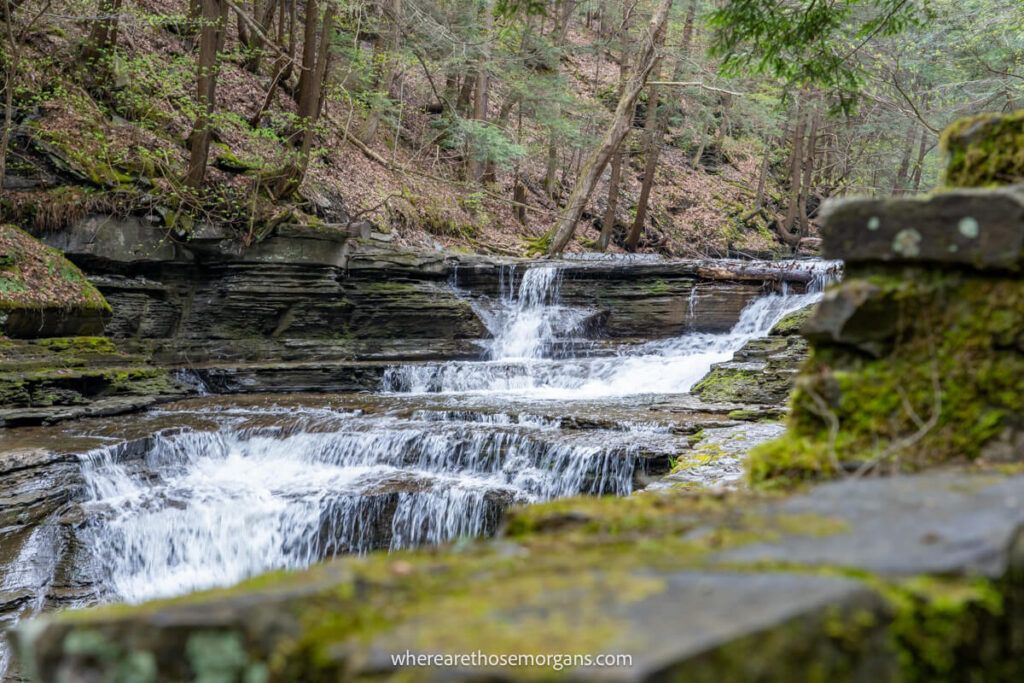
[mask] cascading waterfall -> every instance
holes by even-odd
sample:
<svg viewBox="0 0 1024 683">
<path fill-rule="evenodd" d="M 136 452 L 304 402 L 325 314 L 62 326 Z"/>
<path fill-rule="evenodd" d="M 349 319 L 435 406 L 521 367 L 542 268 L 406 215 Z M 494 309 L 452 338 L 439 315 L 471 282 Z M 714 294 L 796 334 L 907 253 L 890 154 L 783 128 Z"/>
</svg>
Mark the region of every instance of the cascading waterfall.
<svg viewBox="0 0 1024 683">
<path fill-rule="evenodd" d="M 429 408 L 377 414 L 324 409 L 233 409 L 202 417 L 218 422 L 218 430 L 165 432 L 151 437 L 143 457 L 116 446 L 86 453 L 82 463 L 87 489 L 85 540 L 106 598 L 135 602 L 233 582 L 272 569 L 302 567 L 330 555 L 384 548 L 397 549 L 491 533 L 506 505 L 578 494 L 629 494 L 639 464 L 638 445 L 677 438 L 660 426 L 638 420 L 590 430 L 562 430 L 557 419 L 469 408 L 463 397 L 588 400 L 687 392 L 715 362 L 726 360 L 750 338 L 766 334 L 781 317 L 816 300 L 823 279 L 806 294 L 772 294 L 751 302 L 728 334 L 693 334 L 622 349 L 609 357 L 581 357 L 571 352 L 594 312 L 560 303 L 561 270 L 545 264 L 518 275 L 513 267 L 504 270 L 498 299 L 473 302 L 493 335 L 484 361 L 394 367 L 384 375 L 387 401 L 413 402 L 439 396 Z"/>
<path fill-rule="evenodd" d="M 745 308 L 733 329 L 724 334 L 694 333 L 624 349 L 610 357 L 557 357 L 544 351 L 562 346 L 557 342 L 571 334 L 592 312 L 563 306 L 558 301 L 560 278 L 554 265 L 527 269 L 515 297 L 503 296 L 504 313 L 481 316 L 489 323 L 493 338 L 488 362 L 455 362 L 402 366 L 389 369 L 383 380 L 384 390 L 398 393 L 491 394 L 555 400 L 601 399 L 642 394 L 677 394 L 686 392 L 709 371 L 712 364 L 727 360 L 750 339 L 766 335 L 783 316 L 816 302 L 831 275 L 830 263 L 811 266 L 813 277 L 804 294 L 790 294 L 784 282 L 782 292 L 757 298 Z M 503 280 L 514 287 L 514 277 Z M 691 311 L 696 307 L 691 291 Z"/>
<path fill-rule="evenodd" d="M 92 521 L 85 535 L 111 597 L 132 602 L 233 582 L 270 569 L 300 567 L 341 552 L 365 552 L 379 547 L 397 549 L 491 532 L 504 506 L 580 493 L 626 494 L 631 490 L 634 465 L 627 440 L 617 445 L 565 443 L 545 423 L 495 423 L 362 417 L 338 414 L 328 420 L 302 419 L 303 432 L 292 429 L 291 416 L 282 415 L 286 428 L 234 429 L 155 436 L 143 460 L 124 458 L 120 448 L 98 449 L 82 458 Z"/>
</svg>

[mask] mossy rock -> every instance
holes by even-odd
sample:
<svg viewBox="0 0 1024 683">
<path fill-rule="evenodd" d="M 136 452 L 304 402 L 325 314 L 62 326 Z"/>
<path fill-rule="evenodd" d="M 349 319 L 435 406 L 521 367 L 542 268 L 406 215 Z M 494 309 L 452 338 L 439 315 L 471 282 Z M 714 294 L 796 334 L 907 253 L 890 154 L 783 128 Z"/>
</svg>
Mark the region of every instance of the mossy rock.
<svg viewBox="0 0 1024 683">
<path fill-rule="evenodd" d="M 1024 181 L 1024 109 L 1007 114 L 986 113 L 956 121 L 942 133 L 940 144 L 949 156 L 945 177 L 945 184 L 954 187 L 984 187 L 1014 184 Z"/>
<path fill-rule="evenodd" d="M 0 225 L 0 328 L 6 336 L 26 338 L 101 334 L 111 313 L 111 308 L 99 291 L 89 282 L 83 273 L 57 250 L 43 244 L 24 231 L 12 225 Z"/>
<path fill-rule="evenodd" d="M 840 288 L 872 287 L 871 301 L 886 300 L 893 316 L 883 344 L 877 344 L 874 355 L 865 353 L 856 336 L 841 334 L 817 341 L 793 391 L 787 434 L 752 451 L 748 463 L 750 480 L 757 485 L 773 485 L 834 476 L 844 471 L 906 471 L 953 463 L 1016 463 L 1024 457 L 1018 445 L 1024 438 L 1024 353 L 1024 282 L 1015 278 L 976 277 L 968 273 L 910 269 L 849 279 Z M 827 316 L 828 300 L 822 303 L 822 315 Z"/>
<path fill-rule="evenodd" d="M 813 305 L 808 307 L 795 311 L 785 316 L 771 329 L 770 334 L 774 336 L 787 336 L 799 334 L 804 324 L 812 315 L 814 311 Z"/>
<path fill-rule="evenodd" d="M 343 558 L 299 572 L 275 572 L 228 588 L 139 605 L 115 605 L 52 615 L 18 630 L 21 660 L 33 666 L 38 680 L 122 680 L 117 675 L 146 660 L 151 681 L 207 680 L 200 673 L 217 669 L 225 680 L 298 681 L 385 680 L 549 681 L 595 679 L 593 671 L 576 662 L 557 670 L 533 663 L 502 669 L 445 663 L 436 668 L 398 664 L 388 655 L 401 653 L 541 655 L 630 652 L 629 667 L 602 669 L 601 679 L 639 681 L 862 680 L 910 681 L 1019 680 L 1024 658 L 1017 634 L 1021 624 L 1019 575 L 1003 580 L 970 572 L 976 561 L 995 562 L 994 576 L 1011 564 L 1007 548 L 1018 535 L 1013 510 L 1024 481 L 965 474 L 959 477 L 927 475 L 913 482 L 875 479 L 822 487 L 796 500 L 756 492 L 695 495 L 672 491 L 621 498 L 577 498 L 512 510 L 503 539 L 412 551 Z M 950 538 L 928 538 L 939 502 L 954 516 Z M 931 569 L 952 555 L 953 568 L 940 574 Z M 882 523 L 891 514 L 902 515 L 898 526 Z"/>
</svg>

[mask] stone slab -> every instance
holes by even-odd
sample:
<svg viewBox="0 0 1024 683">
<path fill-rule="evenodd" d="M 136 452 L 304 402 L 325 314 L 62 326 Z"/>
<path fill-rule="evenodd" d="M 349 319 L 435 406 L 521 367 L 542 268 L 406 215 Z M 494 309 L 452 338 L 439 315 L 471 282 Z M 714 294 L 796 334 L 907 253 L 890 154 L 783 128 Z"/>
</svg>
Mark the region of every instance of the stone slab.
<svg viewBox="0 0 1024 683">
<path fill-rule="evenodd" d="M 1019 537 L 1024 527 L 1024 476 L 973 475 L 954 472 L 940 472 L 917 475 L 842 481 L 819 486 L 808 493 L 787 500 L 769 510 L 773 513 L 822 516 L 845 522 L 849 530 L 820 537 L 791 534 L 772 541 L 743 546 L 720 554 L 715 561 L 723 563 L 787 563 L 855 568 L 887 576 L 909 576 L 921 574 L 972 575 L 1000 578 L 1021 560 Z"/>
<path fill-rule="evenodd" d="M 530 624 L 547 624 L 554 618 L 565 624 L 559 636 L 569 643 L 566 653 L 557 652 L 557 646 L 538 648 L 561 656 L 592 639 L 595 629 L 607 633 L 607 641 L 587 653 L 631 656 L 630 666 L 577 666 L 562 672 L 569 681 L 633 681 L 680 680 L 699 680 L 720 665 L 699 658 L 740 639 L 760 634 L 792 620 L 820 617 L 827 610 L 879 609 L 880 599 L 861 583 L 846 579 L 778 573 L 770 574 L 642 571 L 630 576 L 581 575 L 574 590 L 535 594 L 524 599 L 522 607 L 511 614 L 499 612 L 471 617 L 526 630 Z M 432 620 L 426 619 L 407 623 L 373 640 L 357 672 L 368 677 L 398 675 L 402 669 L 393 665 L 391 655 L 444 651 L 421 646 L 431 641 Z M 471 666 L 406 667 L 404 673 L 419 681 L 473 681 L 518 680 L 514 668 Z M 480 641 L 479 652 L 489 654 L 486 640 Z M 781 674 L 786 664 L 777 661 L 773 666 Z M 557 672 L 549 666 L 546 673 L 556 676 Z"/>
<path fill-rule="evenodd" d="M 829 202 L 823 209 L 824 254 L 826 258 L 843 259 L 848 263 L 869 262 L 926 262 L 956 264 L 989 269 L 1019 269 L 1024 245 L 1024 190 L 1020 186 L 987 190 L 965 189 L 919 198 L 870 199 L 846 199 Z"/>
</svg>

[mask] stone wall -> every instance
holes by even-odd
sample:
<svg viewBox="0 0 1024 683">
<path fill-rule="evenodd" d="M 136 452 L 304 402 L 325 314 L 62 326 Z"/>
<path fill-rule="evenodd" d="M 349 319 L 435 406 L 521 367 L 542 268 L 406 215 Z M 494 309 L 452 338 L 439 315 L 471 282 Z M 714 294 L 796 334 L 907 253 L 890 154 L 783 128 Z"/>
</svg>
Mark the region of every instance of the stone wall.
<svg viewBox="0 0 1024 683">
<path fill-rule="evenodd" d="M 846 260 L 845 281 L 827 293 L 803 331 L 813 347 L 794 392 L 787 436 L 752 453 L 750 472 L 753 482 L 817 478 L 852 472 L 917 470 L 938 463 L 1002 464 L 1019 462 L 1024 452 L 1024 286 L 1020 273 L 1024 243 L 1024 190 L 1014 187 L 983 190 L 951 190 L 926 198 L 842 201 L 831 204 L 825 212 L 825 253 Z"/>
</svg>

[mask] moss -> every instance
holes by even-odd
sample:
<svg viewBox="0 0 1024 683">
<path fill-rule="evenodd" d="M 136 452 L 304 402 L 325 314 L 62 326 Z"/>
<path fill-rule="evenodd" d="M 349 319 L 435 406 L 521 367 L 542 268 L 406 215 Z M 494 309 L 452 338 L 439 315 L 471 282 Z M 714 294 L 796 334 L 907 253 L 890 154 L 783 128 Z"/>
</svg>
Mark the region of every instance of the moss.
<svg viewBox="0 0 1024 683">
<path fill-rule="evenodd" d="M 869 280 L 892 305 L 895 334 L 880 357 L 868 356 L 849 346 L 822 343 L 813 349 L 793 392 L 787 435 L 757 448 L 750 455 L 748 470 L 751 483 L 762 484 L 776 477 L 791 481 L 824 478 L 840 470 L 869 466 L 910 471 L 941 463 L 979 461 L 989 443 L 1015 427 L 1015 416 L 1024 413 L 1024 358 L 1015 349 L 1024 328 L 1024 283 L 1014 279 L 910 270 L 887 275 L 875 274 Z"/>
<path fill-rule="evenodd" d="M 298 573 L 276 572 L 227 588 L 138 606 L 112 605 L 56 617 L 97 653 L 130 639 L 132 624 L 176 623 L 170 608 L 183 608 L 187 618 L 229 624 L 233 609 L 241 608 L 240 622 L 215 630 L 197 628 L 190 633 L 182 658 L 192 675 L 231 676 L 224 680 L 326 681 L 347 680 L 365 651 L 386 641 L 430 653 L 563 654 L 603 652 L 623 635 L 624 623 L 615 615 L 634 601 L 655 599 L 668 588 L 656 571 L 706 570 L 718 551 L 783 535 L 821 536 L 846 532 L 845 522 L 819 515 L 766 513 L 758 503 L 770 498 L 762 494 L 690 495 L 672 493 L 616 498 L 583 498 L 557 501 L 513 510 L 505 537 L 496 543 L 474 542 L 442 548 L 343 559 Z M 907 681 L 982 680 L 984 670 L 999 673 L 990 680 L 1011 680 L 1022 659 L 997 648 L 1008 642 L 1006 587 L 983 579 L 915 577 L 891 581 L 857 569 L 784 563 L 753 563 L 731 566 L 713 565 L 717 571 L 780 572 L 842 578 L 863 583 L 871 592 L 850 604 L 809 612 L 680 662 L 689 681 L 742 680 L 784 672 L 799 680 L 841 680 L 857 667 L 867 666 Z M 552 678 L 551 669 L 516 668 L 515 679 Z M 245 610 L 260 603 L 270 607 L 255 614 Z M 178 647 L 172 637 L 160 646 Z M 266 633 L 287 634 L 267 641 Z M 116 662 L 126 646 L 117 645 Z"/>
<path fill-rule="evenodd" d="M 110 338 L 95 336 L 85 336 L 83 337 L 64 337 L 40 339 L 34 342 L 44 348 L 59 353 L 81 353 L 114 354 L 118 352 Z"/>
<path fill-rule="evenodd" d="M 0 253 L 6 256 L 10 264 L 0 267 L 0 311 L 9 311 L 21 309 L 34 310 L 53 308 L 76 308 L 87 311 L 110 312 L 110 306 L 99 292 L 76 266 L 63 257 L 60 251 L 43 244 L 24 231 L 12 225 L 0 225 Z"/>
<path fill-rule="evenodd" d="M 691 392 L 708 400 L 735 400 L 744 393 L 745 387 L 751 384 L 756 384 L 761 373 L 757 370 L 742 368 L 719 368 L 714 369 L 703 379 L 692 388 Z"/>
<path fill-rule="evenodd" d="M 983 114 L 958 120 L 948 127 L 941 135 L 940 144 L 949 157 L 945 174 L 945 184 L 954 187 L 983 187 L 1018 183 L 1024 180 L 1024 109 L 1007 114 Z"/>
<path fill-rule="evenodd" d="M 238 174 L 243 174 L 256 172 L 261 170 L 266 166 L 261 160 L 250 160 L 241 158 L 232 151 L 228 146 L 218 142 L 214 146 L 217 152 L 213 164 L 218 168 L 226 172 Z"/>
<path fill-rule="evenodd" d="M 550 248 L 554 238 L 554 231 L 550 230 L 537 237 L 530 237 L 524 238 L 524 251 L 526 256 L 530 257 L 546 255 Z"/>
<path fill-rule="evenodd" d="M 770 333 L 771 335 L 784 336 L 799 334 L 801 329 L 804 324 L 811 316 L 814 310 L 814 306 L 810 306 L 793 312 L 785 316 L 775 324 Z"/>
<path fill-rule="evenodd" d="M 986 623 L 995 624 L 1003 612 L 1003 591 L 990 580 L 982 578 L 947 578 L 927 576 L 917 576 L 906 580 L 888 583 L 876 580 L 871 581 L 891 605 L 893 616 L 889 632 L 892 646 L 898 654 L 903 680 L 913 683 L 947 680 L 970 680 L 975 676 L 992 680 L 1004 680 L 993 666 L 999 660 L 989 661 L 985 656 Z"/>
</svg>

